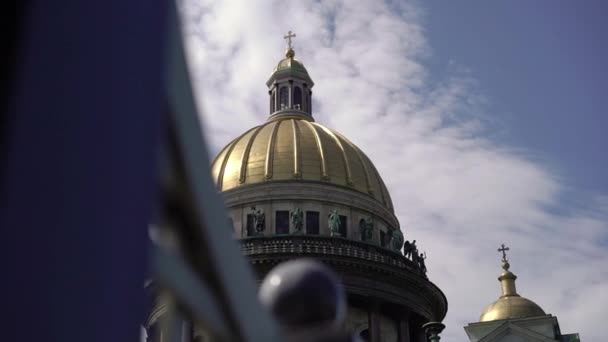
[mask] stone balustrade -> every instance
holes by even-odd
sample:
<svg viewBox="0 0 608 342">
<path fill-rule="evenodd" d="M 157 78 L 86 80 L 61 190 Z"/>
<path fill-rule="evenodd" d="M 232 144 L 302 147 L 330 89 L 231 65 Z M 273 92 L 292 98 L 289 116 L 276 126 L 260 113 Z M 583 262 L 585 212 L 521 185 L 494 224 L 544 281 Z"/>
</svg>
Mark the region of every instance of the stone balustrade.
<svg viewBox="0 0 608 342">
<path fill-rule="evenodd" d="M 388 265 L 425 276 L 424 272 L 415 263 L 403 256 L 400 252 L 396 252 L 382 247 L 365 242 L 336 237 L 297 235 L 278 235 L 274 236 L 264 236 L 244 238 L 240 240 L 243 254 L 249 257 L 278 254 L 290 254 L 302 257 L 308 256 L 313 257 L 331 256 L 356 258 L 365 261 L 369 261 L 382 264 L 384 266 Z"/>
</svg>

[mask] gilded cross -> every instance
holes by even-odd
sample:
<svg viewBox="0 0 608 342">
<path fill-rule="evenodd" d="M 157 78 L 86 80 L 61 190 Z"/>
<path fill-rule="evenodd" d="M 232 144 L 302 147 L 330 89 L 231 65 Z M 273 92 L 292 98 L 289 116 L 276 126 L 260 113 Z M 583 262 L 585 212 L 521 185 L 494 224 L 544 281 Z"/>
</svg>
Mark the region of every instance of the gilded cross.
<svg viewBox="0 0 608 342">
<path fill-rule="evenodd" d="M 288 30 L 288 35 L 285 35 L 284 38 L 288 40 L 288 48 L 291 49 L 292 47 L 292 38 L 297 36 L 296 35 L 294 32 L 293 34 L 291 30 L 289 32 Z"/>
<path fill-rule="evenodd" d="M 498 252 L 502 252 L 503 257 L 502 260 L 502 261 L 506 262 L 508 261 L 506 257 L 506 251 L 507 251 L 511 250 L 503 244 L 505 243 L 501 244 L 501 248 L 498 249 Z"/>
</svg>

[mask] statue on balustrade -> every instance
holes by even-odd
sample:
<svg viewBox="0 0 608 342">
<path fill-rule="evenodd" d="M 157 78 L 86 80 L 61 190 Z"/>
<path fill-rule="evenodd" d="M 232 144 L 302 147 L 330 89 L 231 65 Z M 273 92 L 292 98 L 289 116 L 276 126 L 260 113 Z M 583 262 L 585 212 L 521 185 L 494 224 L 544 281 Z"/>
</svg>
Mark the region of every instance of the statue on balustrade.
<svg viewBox="0 0 608 342">
<path fill-rule="evenodd" d="M 407 241 L 405 241 L 405 243 L 403 247 L 403 252 L 405 257 L 411 259 L 413 262 L 413 255 L 415 251 L 417 254 L 416 240 L 413 240 L 410 244 L 409 240 Z"/>
<path fill-rule="evenodd" d="M 257 235 L 262 235 L 264 230 L 265 230 L 265 215 L 262 209 L 252 206 L 250 210 L 250 215 L 252 216 L 253 220 L 253 226 Z"/>
<path fill-rule="evenodd" d="M 359 222 L 360 231 L 361 235 L 361 240 L 364 241 L 370 241 L 373 239 L 373 235 L 374 225 L 372 221 L 371 217 L 369 217 L 365 219 L 362 218 Z"/>
<path fill-rule="evenodd" d="M 340 231 L 340 224 L 341 226 L 340 218 L 337 212 L 337 210 L 333 209 L 328 216 L 328 225 L 330 232 L 330 236 L 334 237 L 337 236 L 341 236 Z"/>
<path fill-rule="evenodd" d="M 400 230 L 398 229 L 389 229 L 387 232 L 387 240 L 385 246 L 385 247 L 395 251 L 399 251 L 403 243 L 403 236 Z"/>
<path fill-rule="evenodd" d="M 390 248 L 395 251 L 399 252 L 404 243 L 404 239 L 403 234 L 400 229 L 394 229 L 392 230 L 391 231 L 391 235 L 389 248 Z"/>
<path fill-rule="evenodd" d="M 302 209 L 298 208 L 297 208 L 290 213 L 291 222 L 293 229 L 293 233 L 296 234 L 302 234 L 303 230 L 303 213 Z"/>
<path fill-rule="evenodd" d="M 425 259 L 427 258 L 426 253 L 426 252 L 423 253 L 417 256 L 418 262 L 417 262 L 419 269 L 423 272 L 421 273 L 426 274 L 427 270 L 425 263 Z"/>
</svg>

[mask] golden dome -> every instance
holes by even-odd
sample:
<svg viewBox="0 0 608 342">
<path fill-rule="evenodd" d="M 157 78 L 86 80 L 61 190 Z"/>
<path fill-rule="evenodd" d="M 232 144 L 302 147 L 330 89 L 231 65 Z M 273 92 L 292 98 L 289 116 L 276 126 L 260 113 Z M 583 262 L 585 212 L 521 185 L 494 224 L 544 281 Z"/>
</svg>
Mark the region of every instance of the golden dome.
<svg viewBox="0 0 608 342">
<path fill-rule="evenodd" d="M 221 151 L 212 164 L 212 175 L 219 190 L 227 191 L 248 185 L 282 181 L 309 182 L 318 182 L 354 190 L 372 197 L 393 213 L 393 206 L 387 188 L 369 158 L 356 146 L 340 134 L 312 121 L 310 116 L 295 114 L 273 118 L 261 125 L 254 127 L 232 141 Z"/>
<path fill-rule="evenodd" d="M 281 60 L 273 70 L 272 74 L 284 72 L 289 71 L 303 73 L 308 75 L 308 72 L 304 66 L 303 63 L 296 59 L 292 56 Z M 293 51 L 294 50 L 288 50 Z"/>
<path fill-rule="evenodd" d="M 501 297 L 489 306 L 480 317 L 480 321 L 483 322 L 506 319 L 517 318 L 544 316 L 545 312 L 537 304 L 530 300 L 517 295 L 515 296 Z"/>
<path fill-rule="evenodd" d="M 518 277 L 509 270 L 510 266 L 505 252 L 510 249 L 503 244 L 498 251 L 503 253 L 502 265 L 503 271 L 498 279 L 501 284 L 502 294 L 499 299 L 487 307 L 480 317 L 480 322 L 517 318 L 533 317 L 546 315 L 542 308 L 532 301 L 519 295 L 516 290 L 515 281 Z"/>
</svg>

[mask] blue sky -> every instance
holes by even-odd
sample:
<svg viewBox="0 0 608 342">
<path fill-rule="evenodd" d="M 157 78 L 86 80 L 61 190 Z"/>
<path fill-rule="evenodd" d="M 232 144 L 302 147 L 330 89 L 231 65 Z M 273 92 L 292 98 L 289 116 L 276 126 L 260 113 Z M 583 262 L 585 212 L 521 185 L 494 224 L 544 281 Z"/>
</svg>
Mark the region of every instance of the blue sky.
<svg viewBox="0 0 608 342">
<path fill-rule="evenodd" d="M 489 108 L 495 120 L 499 122 L 503 135 L 496 137 L 508 144 L 526 149 L 536 157 L 550 164 L 573 186 L 585 190 L 608 192 L 608 37 L 608 3 L 603 1 L 430 1 L 422 4 L 426 11 L 424 20 L 428 39 L 433 52 L 429 62 L 431 72 L 437 77 L 442 78 L 449 60 L 468 68 L 492 102 Z"/>
<path fill-rule="evenodd" d="M 283 55 L 285 44 L 282 37 L 289 30 L 295 31 L 296 58 L 303 62 L 315 83 L 313 91 L 314 120 L 345 135 L 371 158 L 389 189 L 405 239 L 416 239 L 421 250 L 428 253 L 429 278 L 446 293 L 449 303 L 444 340 L 465 341 L 464 325 L 477 320 L 485 307 L 499 297 L 500 255 L 495 251 L 502 242 L 510 246 L 511 270 L 516 273 L 519 293 L 537 302 L 545 311 L 558 316 L 563 333 L 578 332 L 587 342 L 604 341 L 604 317 L 608 317 L 608 198 L 607 122 L 605 90 L 607 46 L 603 41 L 607 5 L 597 1 L 455 1 L 305 0 L 293 1 L 183 0 L 184 28 L 192 74 L 206 137 L 215 152 L 235 137 L 268 118 L 267 89 L 264 82 Z"/>
</svg>

